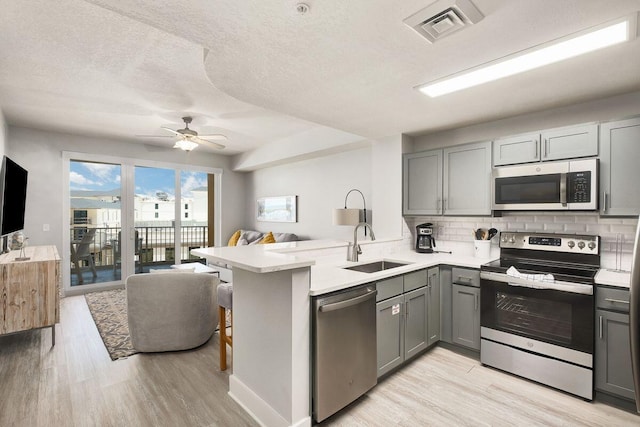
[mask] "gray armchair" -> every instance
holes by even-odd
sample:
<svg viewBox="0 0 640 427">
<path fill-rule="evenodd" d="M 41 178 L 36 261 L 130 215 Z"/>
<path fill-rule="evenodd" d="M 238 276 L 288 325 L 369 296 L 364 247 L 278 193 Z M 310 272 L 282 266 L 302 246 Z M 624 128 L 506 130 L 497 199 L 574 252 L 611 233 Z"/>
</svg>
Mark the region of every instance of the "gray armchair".
<svg viewBox="0 0 640 427">
<path fill-rule="evenodd" d="M 127 277 L 126 284 L 129 328 L 132 345 L 135 350 L 142 352 L 160 352 L 190 349 L 201 345 L 208 341 L 213 334 L 218 322 L 218 311 L 216 290 L 219 280 L 215 275 L 178 272 L 163 274 L 138 274 Z"/>
</svg>

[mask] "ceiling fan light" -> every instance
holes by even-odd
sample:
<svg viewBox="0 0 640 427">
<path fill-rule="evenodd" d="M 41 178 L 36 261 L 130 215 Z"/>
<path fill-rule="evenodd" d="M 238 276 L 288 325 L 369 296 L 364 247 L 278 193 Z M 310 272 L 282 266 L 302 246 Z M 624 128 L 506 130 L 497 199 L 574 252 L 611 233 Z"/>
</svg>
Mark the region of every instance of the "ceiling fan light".
<svg viewBox="0 0 640 427">
<path fill-rule="evenodd" d="M 198 147 L 198 144 L 194 142 L 190 141 L 186 139 L 177 140 L 173 148 L 179 148 L 183 150 L 184 151 L 191 151 L 197 147 Z"/>
</svg>

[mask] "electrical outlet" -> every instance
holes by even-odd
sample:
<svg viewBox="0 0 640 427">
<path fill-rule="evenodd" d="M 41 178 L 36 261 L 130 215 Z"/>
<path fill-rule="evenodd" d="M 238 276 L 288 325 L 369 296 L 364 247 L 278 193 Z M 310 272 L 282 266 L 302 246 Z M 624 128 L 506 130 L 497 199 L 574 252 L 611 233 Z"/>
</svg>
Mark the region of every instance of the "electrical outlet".
<svg viewBox="0 0 640 427">
<path fill-rule="evenodd" d="M 50 230 L 50 225 L 48 224 L 43 224 L 42 230 L 45 232 L 51 231 Z"/>
</svg>

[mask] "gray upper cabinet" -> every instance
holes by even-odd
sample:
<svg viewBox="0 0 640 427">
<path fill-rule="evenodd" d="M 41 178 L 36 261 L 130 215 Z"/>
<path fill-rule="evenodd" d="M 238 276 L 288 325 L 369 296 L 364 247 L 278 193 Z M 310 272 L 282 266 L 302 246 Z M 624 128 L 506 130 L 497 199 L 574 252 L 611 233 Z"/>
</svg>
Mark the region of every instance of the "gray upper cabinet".
<svg viewBox="0 0 640 427">
<path fill-rule="evenodd" d="M 498 166 L 534 162 L 596 156 L 598 155 L 598 124 L 589 123 L 546 130 L 496 139 L 493 143 L 493 165 Z"/>
<path fill-rule="evenodd" d="M 441 214 L 442 199 L 442 150 L 431 151 L 408 154 L 403 155 L 403 215 L 430 215 Z"/>
<path fill-rule="evenodd" d="M 533 162 L 540 160 L 540 133 L 529 133 L 520 135 L 497 139 L 493 141 L 493 165 L 497 166 Z"/>
<path fill-rule="evenodd" d="M 600 201 L 601 215 L 622 216 L 634 216 L 640 214 L 640 193 L 637 188 L 640 177 L 640 168 L 638 164 L 640 157 L 640 117 L 619 121 L 604 123 L 600 125 L 600 142 L 601 146 L 600 165 L 600 181 L 602 197 Z"/>
<path fill-rule="evenodd" d="M 598 155 L 598 124 L 584 124 L 580 125 L 559 128 L 546 130 L 541 132 L 541 160 L 555 160 L 594 156 Z"/>
<path fill-rule="evenodd" d="M 491 215 L 491 209 L 491 147 L 490 142 L 482 142 L 443 149 L 444 169 L 443 193 L 444 215 Z"/>
<path fill-rule="evenodd" d="M 409 215 L 490 215 L 491 155 L 491 147 L 490 142 L 484 142 L 457 146 L 441 150 L 435 150 L 403 155 L 403 215 Z"/>
</svg>

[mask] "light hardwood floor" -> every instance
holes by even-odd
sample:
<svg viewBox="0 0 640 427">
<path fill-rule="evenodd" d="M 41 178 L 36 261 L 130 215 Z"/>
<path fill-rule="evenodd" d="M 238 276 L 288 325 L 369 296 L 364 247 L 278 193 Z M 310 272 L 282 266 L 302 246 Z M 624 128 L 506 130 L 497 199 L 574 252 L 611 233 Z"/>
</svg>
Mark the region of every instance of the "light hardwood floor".
<svg viewBox="0 0 640 427">
<path fill-rule="evenodd" d="M 57 325 L 57 344 L 50 348 L 51 331 L 47 329 L 0 337 L 0 426 L 243 426 L 257 424 L 227 395 L 229 371 L 219 372 L 217 335 L 205 345 L 192 351 L 158 354 L 139 354 L 126 359 L 111 362 L 82 296 L 64 298 L 61 302 L 61 324 Z M 524 426 L 640 426 L 640 416 L 598 403 L 590 403 L 540 385 L 482 366 L 477 361 L 443 348 L 435 348 L 382 382 L 360 400 L 322 424 L 333 426 L 455 426 L 459 425 Z"/>
</svg>

